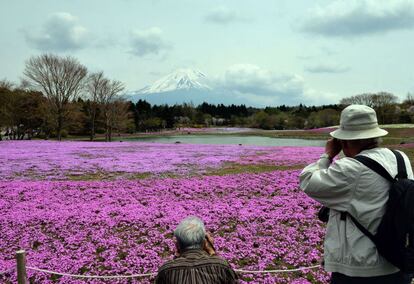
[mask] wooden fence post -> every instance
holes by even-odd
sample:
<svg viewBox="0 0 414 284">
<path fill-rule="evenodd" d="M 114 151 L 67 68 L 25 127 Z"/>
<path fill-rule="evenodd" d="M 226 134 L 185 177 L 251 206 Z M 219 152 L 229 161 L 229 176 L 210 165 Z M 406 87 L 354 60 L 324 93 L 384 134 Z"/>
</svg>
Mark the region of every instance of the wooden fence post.
<svg viewBox="0 0 414 284">
<path fill-rule="evenodd" d="M 26 284 L 27 282 L 26 263 L 26 253 L 24 250 L 20 250 L 16 252 L 16 256 L 17 272 L 17 276 L 18 284 Z"/>
</svg>

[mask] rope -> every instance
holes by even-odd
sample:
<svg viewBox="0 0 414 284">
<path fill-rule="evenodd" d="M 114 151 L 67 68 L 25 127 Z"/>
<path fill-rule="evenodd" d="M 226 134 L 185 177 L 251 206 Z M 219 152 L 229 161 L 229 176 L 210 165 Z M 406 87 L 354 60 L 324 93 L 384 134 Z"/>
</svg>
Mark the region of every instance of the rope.
<svg viewBox="0 0 414 284">
<path fill-rule="evenodd" d="M 322 265 L 313 265 L 315 266 L 306 267 L 302 267 L 293 269 L 279 270 L 250 270 L 234 269 L 234 271 L 241 273 L 259 273 L 257 274 L 264 273 L 276 273 L 293 272 L 300 271 L 317 268 L 321 266 Z"/>
<path fill-rule="evenodd" d="M 107 276 L 87 275 L 79 275 L 66 273 L 62 273 L 43 269 L 41 269 L 33 267 L 25 267 L 29 270 L 31 270 L 45 273 L 57 275 L 70 277 L 75 278 L 84 278 L 105 279 L 113 279 L 130 278 L 145 277 L 150 276 L 154 276 L 157 274 L 155 273 L 136 274 L 130 275 L 119 275 Z"/>
<path fill-rule="evenodd" d="M 14 268 L 11 268 L 11 269 L 4 271 L 0 272 L 0 276 L 10 273 L 14 271 Z"/>
<path fill-rule="evenodd" d="M 113 279 L 132 278 L 143 277 L 154 276 L 158 273 L 132 274 L 134 275 L 118 275 L 108 276 L 86 275 L 79 275 L 66 273 L 62 273 L 33 267 L 25 267 L 29 270 L 31 270 L 45 273 L 76 278 L 83 278 L 106 279 Z M 301 271 L 320 267 L 320 265 L 313 266 L 307 267 L 302 267 L 294 269 L 278 270 L 249 270 L 235 269 L 234 271 L 236 272 L 249 274 L 252 273 L 277 273 L 290 272 Z"/>
</svg>

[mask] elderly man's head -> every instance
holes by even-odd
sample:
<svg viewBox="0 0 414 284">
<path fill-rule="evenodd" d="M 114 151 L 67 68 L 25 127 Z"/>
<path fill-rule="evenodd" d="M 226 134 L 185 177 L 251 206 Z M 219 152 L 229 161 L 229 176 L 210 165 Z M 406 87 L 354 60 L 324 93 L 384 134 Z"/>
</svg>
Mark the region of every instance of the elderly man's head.
<svg viewBox="0 0 414 284">
<path fill-rule="evenodd" d="M 387 135 L 387 131 L 383 129 L 379 128 L 375 110 L 370 107 L 363 105 L 351 105 L 342 110 L 340 121 L 340 127 L 336 130 L 330 133 L 332 137 L 341 140 L 341 142 L 344 154 L 349 157 L 353 157 L 361 151 L 367 149 L 377 147 L 380 141 L 380 137 Z"/>
<path fill-rule="evenodd" d="M 180 222 L 174 232 L 174 236 L 176 237 L 180 249 L 198 249 L 203 247 L 204 241 L 206 236 L 206 232 L 203 221 L 196 217 L 192 216 L 186 218 Z"/>
</svg>

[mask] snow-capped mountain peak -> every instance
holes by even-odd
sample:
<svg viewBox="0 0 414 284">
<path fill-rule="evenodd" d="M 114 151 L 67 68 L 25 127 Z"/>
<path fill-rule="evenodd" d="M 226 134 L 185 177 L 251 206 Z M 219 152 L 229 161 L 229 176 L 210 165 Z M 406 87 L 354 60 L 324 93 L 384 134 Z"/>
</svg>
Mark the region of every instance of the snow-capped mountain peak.
<svg viewBox="0 0 414 284">
<path fill-rule="evenodd" d="M 160 93 L 178 90 L 189 89 L 200 89 L 211 90 L 207 83 L 207 79 L 206 75 L 201 72 L 197 70 L 191 69 L 179 69 L 171 73 L 156 81 L 155 83 L 140 90 L 136 93 L 145 94 Z"/>
</svg>

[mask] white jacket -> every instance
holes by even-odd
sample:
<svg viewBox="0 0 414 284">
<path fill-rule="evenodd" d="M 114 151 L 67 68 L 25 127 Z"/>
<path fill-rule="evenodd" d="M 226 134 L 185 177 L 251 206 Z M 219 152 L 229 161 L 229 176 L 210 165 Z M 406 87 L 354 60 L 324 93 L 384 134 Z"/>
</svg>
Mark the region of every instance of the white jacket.
<svg viewBox="0 0 414 284">
<path fill-rule="evenodd" d="M 352 215 L 366 228 L 372 233 L 375 234 L 385 210 L 390 183 L 385 179 L 353 158 L 341 158 L 332 164 L 325 154 L 320 159 L 304 168 L 300 175 L 300 187 L 309 196 L 331 209 L 324 244 L 324 251 L 325 269 L 330 272 L 338 272 L 349 276 L 366 277 L 385 275 L 399 272 L 397 268 L 380 256 L 374 244 L 355 226 L 349 217 L 344 222 L 340 218 L 340 211 L 347 211 Z M 395 156 L 388 148 L 376 148 L 363 151 L 359 154 L 372 158 L 378 162 L 394 177 L 397 173 L 397 164 Z M 403 153 L 409 179 L 413 179 L 413 174 L 410 162 L 407 156 Z"/>
</svg>

